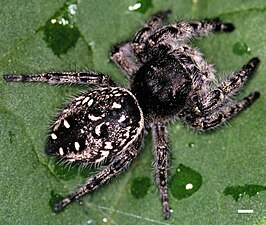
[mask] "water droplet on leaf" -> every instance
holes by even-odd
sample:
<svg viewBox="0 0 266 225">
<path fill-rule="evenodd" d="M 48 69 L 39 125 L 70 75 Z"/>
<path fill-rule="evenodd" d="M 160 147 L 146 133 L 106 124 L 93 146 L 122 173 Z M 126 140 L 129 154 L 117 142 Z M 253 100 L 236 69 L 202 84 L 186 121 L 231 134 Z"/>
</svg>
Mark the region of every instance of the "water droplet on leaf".
<svg viewBox="0 0 266 225">
<path fill-rule="evenodd" d="M 195 143 L 191 142 L 189 144 L 188 142 L 188 146 L 191 148 L 194 148 L 195 147 Z"/>
<path fill-rule="evenodd" d="M 244 42 L 236 42 L 233 46 L 233 48 L 232 49 L 234 54 L 239 55 L 250 54 L 250 50 L 251 51 L 247 44 Z"/>
<path fill-rule="evenodd" d="M 71 48 L 75 46 L 78 40 L 81 35 L 79 29 L 75 26 L 75 22 L 74 17 L 77 11 L 77 3 L 76 1 L 73 3 L 65 3 L 65 5 L 52 16 L 46 23 L 43 29 L 44 35 L 44 39 L 49 47 L 51 48 L 55 55 L 60 56 L 61 54 L 65 54 Z"/>
<path fill-rule="evenodd" d="M 134 5 L 130 5 L 128 8 L 129 11 L 144 13 L 148 10 L 148 9 L 153 7 L 152 2 L 152 0 L 141 0 L 137 1 Z"/>
<path fill-rule="evenodd" d="M 250 197 L 254 196 L 260 192 L 260 191 L 264 191 L 266 190 L 266 186 L 250 184 L 251 185 L 246 184 L 242 186 L 232 186 L 226 187 L 224 191 L 222 192 L 226 195 L 230 195 L 235 199 L 233 200 L 238 201 L 239 199 L 239 198 L 243 197 L 244 194 L 248 195 Z"/>
<path fill-rule="evenodd" d="M 54 192 L 56 191 L 53 190 L 50 192 L 51 196 L 51 197 L 49 201 L 49 205 L 51 206 L 52 210 L 53 212 L 54 210 L 54 204 L 58 202 L 59 200 L 63 199 L 63 196 L 60 195 Z"/>
<path fill-rule="evenodd" d="M 189 197 L 197 191 L 198 191 L 202 184 L 202 177 L 199 173 L 192 169 L 183 165 L 184 164 L 180 164 L 176 170 L 176 171 L 172 178 L 171 177 L 170 188 L 171 192 L 174 197 L 180 200 L 181 199 Z"/>
<path fill-rule="evenodd" d="M 137 199 L 142 198 L 146 195 L 147 195 L 149 187 L 151 186 L 151 182 L 149 177 L 148 177 L 142 176 L 144 177 L 138 177 L 133 180 L 131 186 L 131 194 Z"/>
</svg>

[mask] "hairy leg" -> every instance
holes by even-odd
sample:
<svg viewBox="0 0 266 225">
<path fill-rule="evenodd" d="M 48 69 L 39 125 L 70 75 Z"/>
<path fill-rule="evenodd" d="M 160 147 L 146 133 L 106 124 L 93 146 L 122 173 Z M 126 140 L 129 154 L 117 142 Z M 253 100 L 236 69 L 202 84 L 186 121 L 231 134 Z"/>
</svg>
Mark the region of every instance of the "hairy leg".
<svg viewBox="0 0 266 225">
<path fill-rule="evenodd" d="M 234 26 L 230 23 L 223 23 L 218 19 L 210 20 L 206 20 L 184 21 L 177 21 L 167 26 L 163 26 L 163 27 L 159 29 L 147 38 L 146 42 L 141 44 L 142 45 L 136 44 L 133 45 L 135 54 L 136 54 L 141 62 L 144 63 L 150 60 L 154 57 L 158 57 L 159 55 L 172 50 L 176 49 L 177 46 L 180 46 L 180 43 L 185 44 L 183 43 L 195 37 L 206 36 L 212 32 L 230 32 L 234 30 Z"/>
<path fill-rule="evenodd" d="M 167 26 L 165 26 L 157 31 L 151 36 L 149 37 L 148 41 L 155 42 L 153 43 L 158 43 L 162 40 L 166 38 L 170 38 L 173 39 L 178 42 L 184 42 L 192 39 L 197 37 L 206 36 L 210 33 L 213 32 L 230 32 L 234 30 L 234 26 L 230 23 L 224 23 L 218 19 L 204 19 L 206 20 L 178 21 L 174 22 L 171 24 Z"/>
<path fill-rule="evenodd" d="M 116 84 L 112 81 L 110 77 L 104 74 L 90 71 L 91 72 L 51 72 L 38 74 L 26 75 L 5 75 L 3 79 L 7 82 L 44 82 L 54 84 L 85 84 L 96 85 L 101 87 L 116 86 Z"/>
<path fill-rule="evenodd" d="M 169 158 L 169 150 L 167 144 L 167 133 L 165 125 L 162 123 L 151 124 L 153 125 L 151 126 L 152 132 L 153 141 L 154 149 L 154 169 L 156 180 L 157 185 L 159 190 L 160 196 L 162 203 L 162 208 L 165 219 L 169 218 L 170 216 L 170 211 L 168 201 L 168 192 L 167 188 L 168 180 Z"/>
<path fill-rule="evenodd" d="M 69 195 L 60 201 L 55 204 L 54 207 L 55 212 L 59 212 L 69 204 L 83 196 L 88 193 L 90 193 L 94 191 L 105 184 L 112 178 L 116 176 L 126 169 L 137 155 L 140 149 L 140 145 L 141 143 L 140 138 L 135 144 L 135 146 L 130 146 L 132 147 L 124 151 L 120 154 L 116 156 L 112 162 L 102 170 L 96 174 L 88 178 L 88 180 L 80 187 L 74 192 L 69 194 Z"/>
<path fill-rule="evenodd" d="M 140 63 L 134 54 L 133 49 L 132 51 L 132 46 L 131 42 L 129 42 L 127 43 L 121 44 L 115 47 L 112 52 L 111 57 L 112 61 L 120 68 L 129 79 L 137 72 L 142 65 L 142 63 Z"/>
<path fill-rule="evenodd" d="M 132 42 L 140 45 L 145 43 L 149 37 L 162 27 L 164 22 L 168 17 L 171 13 L 170 9 L 165 11 L 161 11 L 151 16 L 151 17 L 136 34 Z"/>
<path fill-rule="evenodd" d="M 117 66 L 121 68 L 124 73 L 129 77 L 133 76 L 138 70 L 141 66 L 143 64 L 139 62 L 135 55 L 135 53 L 132 48 L 132 45 L 140 46 L 146 41 L 149 36 L 155 32 L 155 31 L 163 26 L 163 21 L 167 18 L 170 13 L 169 9 L 166 11 L 162 11 L 155 14 L 150 18 L 136 34 L 132 41 L 120 44 L 114 47 L 114 48 L 111 54 L 111 59 L 115 62 Z"/>
<path fill-rule="evenodd" d="M 199 94 L 193 96 L 194 107 L 193 111 L 197 114 L 200 114 L 209 111 L 211 111 L 216 108 L 227 100 L 236 95 L 243 87 L 246 82 L 250 77 L 250 76 L 255 70 L 259 63 L 259 59 L 257 58 L 253 58 L 238 71 L 229 76 L 228 78 L 223 81 L 219 84 L 212 90 L 205 95 L 201 96 Z"/>
<path fill-rule="evenodd" d="M 179 116 L 184 119 L 187 124 L 192 128 L 197 129 L 195 130 L 205 131 L 214 129 L 225 123 L 228 120 L 237 114 L 241 111 L 250 106 L 255 100 L 259 98 L 260 94 L 257 92 L 253 92 L 241 100 L 234 104 L 230 102 L 221 107 L 218 107 L 214 109 L 210 112 L 208 110 L 201 113 L 203 114 L 199 115 L 196 115 L 192 113 L 188 115 L 182 114 L 184 115 L 180 114 Z"/>
</svg>

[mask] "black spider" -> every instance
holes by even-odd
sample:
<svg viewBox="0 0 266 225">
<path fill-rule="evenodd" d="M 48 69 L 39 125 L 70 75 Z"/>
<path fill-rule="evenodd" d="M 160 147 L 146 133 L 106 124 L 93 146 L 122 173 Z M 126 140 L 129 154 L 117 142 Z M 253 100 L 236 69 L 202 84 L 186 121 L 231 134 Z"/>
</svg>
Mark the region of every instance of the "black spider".
<svg viewBox="0 0 266 225">
<path fill-rule="evenodd" d="M 67 205 L 84 195 L 97 189 L 129 166 L 133 159 L 137 156 L 141 149 L 145 130 L 151 129 L 154 146 L 154 172 L 162 203 L 164 217 L 169 219 L 170 215 L 167 190 L 169 162 L 169 152 L 167 140 L 166 124 L 171 120 L 179 117 L 192 128 L 203 131 L 213 129 L 219 126 L 255 101 L 259 96 L 259 92 L 254 92 L 236 103 L 230 100 L 241 88 L 259 63 L 259 58 L 253 58 L 237 72 L 230 75 L 220 83 L 216 83 L 213 66 L 204 60 L 201 53 L 187 44 L 189 40 L 195 37 L 205 36 L 214 31 L 229 32 L 235 28 L 231 23 L 222 23 L 219 19 L 196 21 L 177 21 L 165 26 L 163 22 L 170 12 L 164 10 L 152 16 L 148 21 L 136 34 L 132 41 L 117 46 L 112 53 L 111 58 L 125 73 L 131 82 L 128 89 L 119 87 L 106 75 L 94 72 L 54 72 L 35 75 L 5 75 L 4 79 L 8 82 L 12 81 L 31 82 L 46 82 L 54 84 L 91 84 L 99 87 L 74 98 L 58 115 L 50 133 L 46 147 L 47 153 L 69 162 L 76 162 L 84 164 L 105 165 L 103 169 L 88 178 L 85 184 L 62 200 L 55 204 L 54 208 L 57 212 L 61 210 Z"/>
</svg>

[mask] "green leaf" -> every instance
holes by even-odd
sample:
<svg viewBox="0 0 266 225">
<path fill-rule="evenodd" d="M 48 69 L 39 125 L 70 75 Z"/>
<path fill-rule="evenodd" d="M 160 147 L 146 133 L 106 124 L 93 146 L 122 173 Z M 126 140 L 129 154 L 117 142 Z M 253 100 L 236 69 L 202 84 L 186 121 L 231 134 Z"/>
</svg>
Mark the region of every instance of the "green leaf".
<svg viewBox="0 0 266 225">
<path fill-rule="evenodd" d="M 171 207 L 173 211 L 171 219 L 164 221 L 161 211 L 161 205 L 155 185 L 147 185 L 139 198 L 135 198 L 132 192 L 138 186 L 132 186 L 139 177 L 152 180 L 151 170 L 152 158 L 151 136 L 147 136 L 144 150 L 127 171 L 116 180 L 96 192 L 69 206 L 59 214 L 53 214 L 51 204 L 59 197 L 65 195 L 84 182 L 91 170 L 81 170 L 77 168 L 61 168 L 43 152 L 46 134 L 57 111 L 71 95 L 78 93 L 86 87 L 55 86 L 40 84 L 7 83 L 0 81 L 1 96 L 0 101 L 0 181 L 0 199 L 1 203 L 0 224 L 185 224 L 266 224 L 266 191 L 261 191 L 255 195 L 244 195 L 236 201 L 232 196 L 223 193 L 226 188 L 231 186 L 260 185 L 265 186 L 266 132 L 265 120 L 266 110 L 266 69 L 265 65 L 266 51 L 266 25 L 265 20 L 266 2 L 262 0 L 248 1 L 239 0 L 233 1 L 219 0 L 186 1 L 154 0 L 144 4 L 145 1 L 91 0 L 80 0 L 76 2 L 33 0 L 34 1 L 2 0 L 1 4 L 0 35 L 0 74 L 27 74 L 47 71 L 80 70 L 91 69 L 109 74 L 114 80 L 124 85 L 128 83 L 121 71 L 110 62 L 109 55 L 113 45 L 130 39 L 136 31 L 152 13 L 165 9 L 171 9 L 173 13 L 170 19 L 209 18 L 219 17 L 224 21 L 233 23 L 237 29 L 229 34 L 216 34 L 192 43 L 200 47 L 208 60 L 216 65 L 218 77 L 222 78 L 227 73 L 238 69 L 253 56 L 258 56 L 262 61 L 255 75 L 240 95 L 243 96 L 254 90 L 261 92 L 261 98 L 251 107 L 217 131 L 201 134 L 190 131 L 180 122 L 169 125 L 169 136 L 171 151 L 171 171 L 173 175 L 180 164 L 192 169 L 202 176 L 202 184 L 198 190 L 187 198 L 177 199 L 169 192 Z M 50 20 L 65 15 L 63 11 L 68 4 L 77 4 L 77 10 L 71 21 L 77 36 L 70 45 L 55 52 L 45 37 L 45 29 Z M 129 6 L 141 2 L 146 6 L 144 10 L 129 10 Z M 254 209 L 254 214 L 239 214 L 238 209 Z"/>
</svg>

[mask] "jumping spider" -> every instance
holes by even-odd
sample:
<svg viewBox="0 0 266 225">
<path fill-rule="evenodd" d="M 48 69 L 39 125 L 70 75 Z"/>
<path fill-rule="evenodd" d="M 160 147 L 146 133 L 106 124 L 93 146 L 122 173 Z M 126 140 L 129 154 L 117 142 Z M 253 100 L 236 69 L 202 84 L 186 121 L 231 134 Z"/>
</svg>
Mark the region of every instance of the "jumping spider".
<svg viewBox="0 0 266 225">
<path fill-rule="evenodd" d="M 54 210 L 58 212 L 75 200 L 86 194 L 95 190 L 127 168 L 140 151 L 142 146 L 145 130 L 151 130 L 153 139 L 154 173 L 162 204 L 163 214 L 166 219 L 170 217 L 170 211 L 168 203 L 168 192 L 169 148 L 167 144 L 167 133 L 166 124 L 171 120 L 179 118 L 185 122 L 190 128 L 201 131 L 214 129 L 224 123 L 229 119 L 254 102 L 259 96 L 259 92 L 253 92 L 241 100 L 234 102 L 230 100 L 239 92 L 259 63 L 259 58 L 253 58 L 238 71 L 231 74 L 224 80 L 218 84 L 215 79 L 215 71 L 212 65 L 205 61 L 201 52 L 187 44 L 194 37 L 206 36 L 211 32 L 231 32 L 235 27 L 230 23 L 223 23 L 218 19 L 210 20 L 176 21 L 169 25 L 163 24 L 171 11 L 156 12 L 136 34 L 133 40 L 116 46 L 111 55 L 111 59 L 120 67 L 130 80 L 129 88 L 119 87 L 105 74 L 90 71 L 86 72 L 57 72 L 43 73 L 36 75 L 5 75 L 4 79 L 8 82 L 14 81 L 29 82 L 45 82 L 53 84 L 90 84 L 98 87 L 74 98 L 63 108 L 57 117 L 50 131 L 46 147 L 47 153 L 67 162 L 105 166 L 102 170 L 89 177 L 85 183 L 75 191 L 54 205 Z"/>
</svg>

